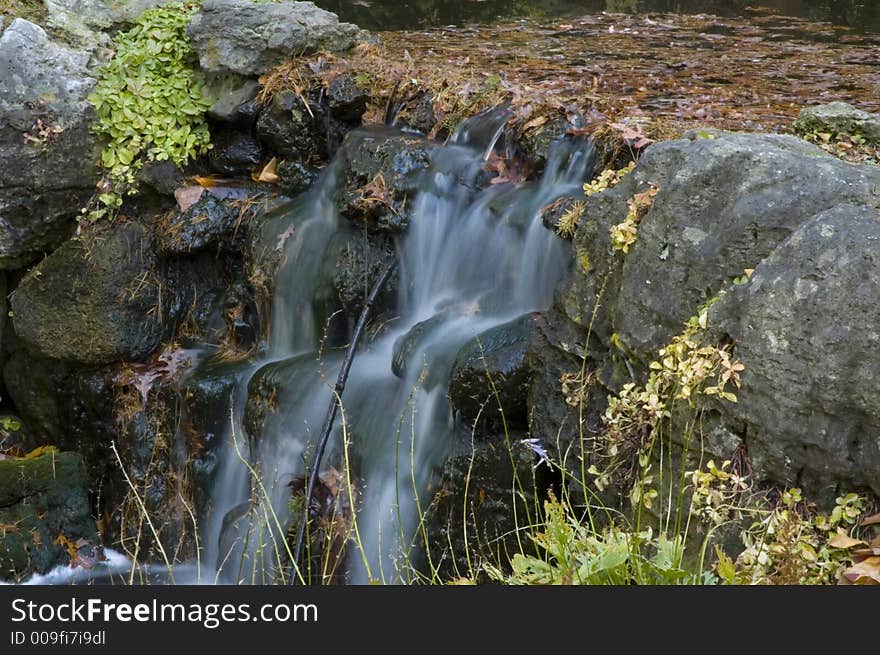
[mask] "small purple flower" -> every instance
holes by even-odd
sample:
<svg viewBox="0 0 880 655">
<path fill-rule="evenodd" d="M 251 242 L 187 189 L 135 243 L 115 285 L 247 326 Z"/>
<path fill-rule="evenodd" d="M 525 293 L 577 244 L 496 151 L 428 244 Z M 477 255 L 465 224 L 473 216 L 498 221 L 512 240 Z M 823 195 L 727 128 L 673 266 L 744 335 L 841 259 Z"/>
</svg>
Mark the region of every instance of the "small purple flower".
<svg viewBox="0 0 880 655">
<path fill-rule="evenodd" d="M 526 439 L 522 439 L 520 442 L 529 447 L 539 458 L 538 466 L 543 462 L 550 466 L 551 464 L 549 460 L 548 455 L 544 447 L 540 445 L 540 440 L 536 438 L 530 438 Z"/>
</svg>

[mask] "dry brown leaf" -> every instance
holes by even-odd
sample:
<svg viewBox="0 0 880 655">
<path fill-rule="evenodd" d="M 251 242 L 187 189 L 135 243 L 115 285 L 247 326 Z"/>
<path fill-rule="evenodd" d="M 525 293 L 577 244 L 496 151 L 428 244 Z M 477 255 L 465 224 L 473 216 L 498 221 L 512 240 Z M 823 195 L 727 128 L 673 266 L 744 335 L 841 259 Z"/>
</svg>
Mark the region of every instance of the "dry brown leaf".
<svg viewBox="0 0 880 655">
<path fill-rule="evenodd" d="M 526 131 L 542 126 L 547 123 L 548 120 L 546 116 L 540 116 L 534 119 L 533 119 L 526 123 L 523 127 L 523 131 Z"/>
<path fill-rule="evenodd" d="M 855 539 L 839 531 L 835 536 L 831 538 L 828 544 L 830 547 L 840 549 L 849 549 L 861 545 L 868 546 L 867 542 L 857 539 Z"/>
<path fill-rule="evenodd" d="M 843 572 L 843 576 L 849 581 L 858 585 L 876 585 L 880 584 L 880 557 L 871 557 L 848 568 Z"/>
<path fill-rule="evenodd" d="M 203 186 L 187 186 L 183 187 L 180 187 L 174 191 L 174 196 L 181 211 L 185 211 L 195 204 L 201 197 L 205 190 Z"/>
<path fill-rule="evenodd" d="M 863 518 L 860 525 L 864 527 L 869 525 L 880 524 L 880 513 Z"/>
<path fill-rule="evenodd" d="M 277 158 L 273 157 L 266 165 L 259 174 L 258 181 L 265 183 L 277 183 L 278 179 L 277 166 Z"/>
</svg>

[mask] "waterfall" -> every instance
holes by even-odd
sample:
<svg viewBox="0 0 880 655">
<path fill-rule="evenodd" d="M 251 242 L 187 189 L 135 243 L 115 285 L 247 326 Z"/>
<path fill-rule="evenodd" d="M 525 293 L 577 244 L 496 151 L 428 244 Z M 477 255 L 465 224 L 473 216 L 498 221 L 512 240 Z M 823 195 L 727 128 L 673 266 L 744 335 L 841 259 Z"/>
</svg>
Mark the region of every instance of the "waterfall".
<svg viewBox="0 0 880 655">
<path fill-rule="evenodd" d="M 355 359 L 324 462 L 342 461 L 343 430 L 350 443 L 348 456 L 358 491 L 356 510 L 359 544 L 350 544 L 345 569 L 350 584 L 406 581 L 405 560 L 418 555 L 418 512 L 429 502 L 427 484 L 444 459 L 455 422 L 446 389 L 454 357 L 463 344 L 482 332 L 529 312 L 547 309 L 569 263 L 565 244 L 541 223 L 541 209 L 558 198 L 577 194 L 596 157 L 591 145 L 561 140 L 552 152 L 542 178 L 538 182 L 485 184 L 486 166 L 509 115 L 498 109 L 464 122 L 444 147 L 435 149 L 412 208 L 409 229 L 395 244 L 401 269 L 395 317 L 378 337 L 363 344 Z M 275 218 L 293 227 L 284 243 L 284 261 L 276 278 L 268 354 L 242 374 L 232 413 L 223 462 L 215 484 L 212 514 L 203 531 L 204 564 L 217 566 L 219 581 L 257 583 L 275 582 L 284 573 L 286 524 L 290 516 L 290 482 L 303 475 L 323 419 L 342 358 L 338 352 L 324 347 L 321 328 L 329 322 L 328 309 L 315 300 L 315 289 L 326 247 L 342 220 L 333 204 L 339 166 L 334 161 L 312 190 L 276 211 Z M 244 417 L 249 394 L 257 393 L 261 384 L 278 389 L 258 435 L 248 439 Z M 416 345 L 401 352 L 401 343 L 418 327 Z M 392 362 L 400 357 L 396 376 Z"/>
</svg>

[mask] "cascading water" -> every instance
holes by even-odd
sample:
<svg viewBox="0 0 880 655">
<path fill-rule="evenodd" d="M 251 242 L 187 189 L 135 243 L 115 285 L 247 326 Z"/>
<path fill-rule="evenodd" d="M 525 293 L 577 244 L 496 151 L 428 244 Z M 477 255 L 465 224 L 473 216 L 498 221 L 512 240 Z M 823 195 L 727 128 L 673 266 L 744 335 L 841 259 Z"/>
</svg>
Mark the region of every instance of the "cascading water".
<svg viewBox="0 0 880 655">
<path fill-rule="evenodd" d="M 575 195 L 594 163 L 594 153 L 588 144 L 559 141 L 539 182 L 516 186 L 510 183 L 485 185 L 486 159 L 493 151 L 508 115 L 500 109 L 464 122 L 445 147 L 434 148 L 413 205 L 408 232 L 395 243 L 400 267 L 396 316 L 374 340 L 363 345 L 354 362 L 325 462 L 340 461 L 343 430 L 349 439 L 352 478 L 358 483 L 357 520 L 359 546 L 348 548 L 347 579 L 350 583 L 396 582 L 406 578 L 401 556 L 413 554 L 420 507 L 424 507 L 427 482 L 443 459 L 455 422 L 446 391 L 454 357 L 463 344 L 485 331 L 531 311 L 546 309 L 568 263 L 567 248 L 540 220 L 541 208 L 563 196 Z M 280 225 L 288 226 L 279 242 L 286 254 L 276 281 L 268 356 L 244 372 L 233 404 L 228 442 L 214 489 L 211 516 L 203 531 L 204 564 L 217 566 L 220 581 L 264 583 L 280 577 L 289 558 L 284 536 L 290 513 L 290 481 L 302 475 L 321 426 L 341 360 L 340 354 L 322 347 L 323 328 L 331 319 L 328 308 L 315 300 L 324 251 L 341 222 L 333 203 L 339 166 L 331 164 L 315 188 L 274 213 Z M 269 385 L 273 389 L 259 434 L 248 440 L 244 414 L 253 412 L 247 401 Z M 349 140 L 381 137 L 389 128 L 368 128 L 349 135 Z"/>
</svg>

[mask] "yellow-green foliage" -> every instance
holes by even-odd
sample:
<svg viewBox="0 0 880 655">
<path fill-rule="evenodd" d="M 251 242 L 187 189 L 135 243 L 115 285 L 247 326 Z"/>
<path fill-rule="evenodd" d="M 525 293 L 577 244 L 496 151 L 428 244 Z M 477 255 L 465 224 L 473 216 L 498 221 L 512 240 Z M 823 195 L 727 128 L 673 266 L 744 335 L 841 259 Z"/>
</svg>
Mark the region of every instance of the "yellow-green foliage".
<svg viewBox="0 0 880 655">
<path fill-rule="evenodd" d="M 585 203 L 582 201 L 575 201 L 561 214 L 556 223 L 556 231 L 562 238 L 571 238 L 576 230 L 577 226 L 585 211 Z"/>
<path fill-rule="evenodd" d="M 853 493 L 838 497 L 833 511 L 828 515 L 816 513 L 802 497 L 800 489 L 785 490 L 775 507 L 765 513 L 741 534 L 745 548 L 735 561 L 720 555 L 717 570 L 725 582 L 747 584 L 835 584 L 853 563 L 853 547 L 867 544 L 849 535 L 858 529 L 860 517 L 864 509 L 864 499 Z"/>
<path fill-rule="evenodd" d="M 583 186 L 584 193 L 588 197 L 594 194 L 599 193 L 615 186 L 619 183 L 621 179 L 631 172 L 635 168 L 636 162 L 632 161 L 629 165 L 622 169 L 617 170 L 611 169 L 604 170 L 597 178 Z"/>
<path fill-rule="evenodd" d="M 739 387 L 743 364 L 733 358 L 729 346 L 717 347 L 701 343 L 700 335 L 707 328 L 709 307 L 719 299 L 720 295 L 707 302 L 685 325 L 685 330 L 659 351 L 659 358 L 649 364 L 650 374 L 644 387 L 631 383 L 625 384 L 617 395 L 610 395 L 603 419 L 605 430 L 598 440 L 599 454 L 607 460 L 607 466 L 601 471 L 595 464 L 590 471 L 598 488 L 603 489 L 610 483 L 613 470 L 623 461 L 637 457 L 644 474 L 650 466 L 648 452 L 663 423 L 672 416 L 671 407 L 675 402 L 685 402 L 692 405 L 697 396 L 715 396 L 734 403 L 738 400 L 729 387 Z M 633 491 L 633 500 L 650 508 L 652 498 L 656 497 L 656 491 L 645 492 L 648 483 L 652 481 L 646 474 Z"/>
<path fill-rule="evenodd" d="M 636 194 L 628 201 L 629 210 L 622 223 L 610 227 L 610 234 L 613 250 L 628 253 L 631 246 L 635 244 L 638 236 L 638 226 L 642 219 L 648 212 L 659 189 L 652 185 L 647 191 Z"/>
<path fill-rule="evenodd" d="M 145 12 L 132 29 L 115 37 L 115 57 L 101 69 L 97 86 L 89 98 L 98 115 L 93 130 L 108 141 L 101 157 L 108 184 L 99 199 L 100 207 L 89 214 L 93 220 L 109 214 L 121 204 L 121 196 L 134 185 L 136 171 L 146 162 L 170 160 L 179 166 L 210 148 L 210 135 L 204 116 L 209 104 L 202 94 L 203 82 L 200 75 L 189 65 L 190 49 L 184 29 L 198 8 L 197 4 L 171 3 Z"/>
</svg>

